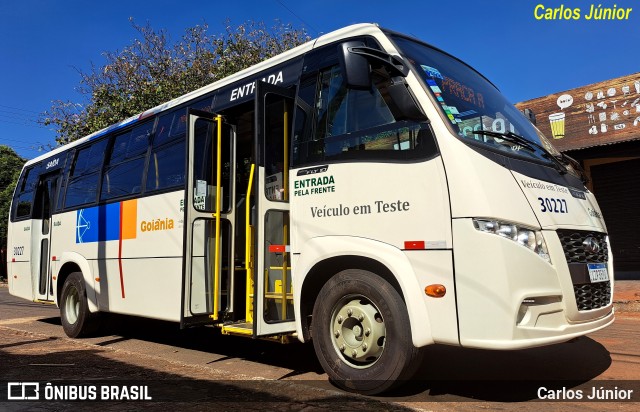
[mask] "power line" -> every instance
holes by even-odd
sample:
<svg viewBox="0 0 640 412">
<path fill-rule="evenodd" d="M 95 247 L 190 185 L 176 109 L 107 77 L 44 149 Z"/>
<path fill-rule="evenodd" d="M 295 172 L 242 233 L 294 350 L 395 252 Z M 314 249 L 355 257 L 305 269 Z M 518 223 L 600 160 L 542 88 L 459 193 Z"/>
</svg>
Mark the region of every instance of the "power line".
<svg viewBox="0 0 640 412">
<path fill-rule="evenodd" d="M 12 145 L 4 145 L 9 147 L 14 150 L 18 149 L 24 151 L 35 152 L 39 153 L 43 151 L 39 148 L 32 147 L 28 147 Z"/>
<path fill-rule="evenodd" d="M 28 115 L 23 113 L 13 112 L 15 111 L 1 110 L 0 108 L 0 113 L 6 113 L 18 116 L 21 118 L 24 118 L 30 121 L 34 121 L 32 117 L 32 115 Z M 5 115 L 1 115 L 3 116 L 10 117 L 6 115 Z"/>
<path fill-rule="evenodd" d="M 25 139 L 18 139 L 20 140 L 3 137 L 0 137 L 0 142 L 4 141 L 21 143 L 25 143 Z M 35 145 L 39 146 L 44 145 L 44 144 L 38 141 L 39 142 L 35 142 Z"/>
<path fill-rule="evenodd" d="M 10 109 L 22 111 L 29 112 L 33 113 L 40 114 L 39 112 L 31 110 L 14 107 L 0 104 L 0 107 L 8 108 Z"/>
<path fill-rule="evenodd" d="M 274 0 L 278 3 L 284 8 L 287 10 L 298 19 L 305 25 L 312 29 L 315 33 L 318 36 L 319 32 L 315 27 L 308 23 L 303 19 L 299 16 L 282 2 L 279 0 Z"/>
<path fill-rule="evenodd" d="M 15 124 L 18 125 L 31 127 L 36 128 L 43 129 L 51 131 L 56 131 L 53 129 L 49 128 L 45 126 L 39 126 L 35 124 L 32 124 L 26 123 L 26 120 L 15 118 L 11 118 L 13 117 L 6 116 L 6 117 L 17 120 L 23 120 L 22 122 L 18 122 L 7 120 L 1 119 L 0 117 L 0 122 L 5 123 Z M 0 116 L 4 116 L 5 115 L 0 115 Z"/>
<path fill-rule="evenodd" d="M 22 115 L 14 116 L 1 113 L 3 112 L 7 113 L 4 111 L 0 110 L 0 117 L 6 118 L 9 119 L 32 123 L 39 124 L 39 121 L 32 118 L 24 117 L 19 117 Z"/>
<path fill-rule="evenodd" d="M 30 146 L 30 147 L 18 145 L 10 144 L 6 144 L 0 143 L 0 145 L 7 146 L 13 149 L 18 149 L 26 151 L 38 152 L 42 152 L 46 150 L 44 146 Z"/>
<path fill-rule="evenodd" d="M 20 140 L 13 139 L 2 137 L 0 137 L 0 142 L 4 141 L 11 142 L 24 143 L 24 139 Z"/>
<path fill-rule="evenodd" d="M 30 150 L 34 151 L 41 152 L 49 150 L 53 147 L 55 147 L 55 145 L 51 143 L 43 143 L 39 141 L 33 142 L 30 146 L 16 145 L 16 143 L 25 144 L 30 144 L 24 140 L 18 140 L 0 137 L 0 145 L 4 145 L 12 147 L 19 148 L 26 150 Z"/>
</svg>

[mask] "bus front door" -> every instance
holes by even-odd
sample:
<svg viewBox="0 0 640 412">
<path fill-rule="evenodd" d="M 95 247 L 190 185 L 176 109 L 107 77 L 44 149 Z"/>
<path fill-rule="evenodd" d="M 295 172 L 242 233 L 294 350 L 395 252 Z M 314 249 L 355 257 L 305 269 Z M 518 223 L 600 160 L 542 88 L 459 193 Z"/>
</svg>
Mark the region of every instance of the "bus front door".
<svg viewBox="0 0 640 412">
<path fill-rule="evenodd" d="M 31 270 L 34 288 L 34 300 L 43 301 L 53 301 L 53 296 L 50 265 L 50 252 L 52 221 L 52 213 L 55 202 L 60 174 L 56 173 L 41 176 L 36 190 L 32 223 Z"/>
<path fill-rule="evenodd" d="M 256 336 L 265 336 L 289 333 L 295 330 L 291 271 L 289 210 L 289 186 L 290 140 L 295 90 L 272 85 L 265 82 L 257 82 L 256 91 L 255 112 L 257 167 L 255 178 L 256 219 L 255 238 L 255 259 L 253 277 L 255 288 L 254 312 L 255 332 Z"/>
<path fill-rule="evenodd" d="M 187 180 L 184 203 L 184 240 L 181 327 L 222 321 L 221 317 L 232 308 L 234 296 L 230 293 L 234 263 L 233 259 L 234 253 L 235 192 L 233 187 L 235 171 L 235 148 L 234 129 L 223 121 L 222 117 L 206 112 L 189 109 L 188 116 L 187 153 Z"/>
</svg>

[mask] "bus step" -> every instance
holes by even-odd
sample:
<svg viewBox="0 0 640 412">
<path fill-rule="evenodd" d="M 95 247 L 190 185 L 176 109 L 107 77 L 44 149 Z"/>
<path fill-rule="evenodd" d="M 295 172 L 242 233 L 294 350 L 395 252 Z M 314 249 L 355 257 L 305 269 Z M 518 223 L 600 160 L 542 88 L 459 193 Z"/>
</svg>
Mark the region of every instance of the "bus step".
<svg viewBox="0 0 640 412">
<path fill-rule="evenodd" d="M 225 324 L 221 326 L 221 330 L 222 334 L 229 335 L 236 335 L 249 336 L 253 335 L 253 323 L 248 323 L 244 322 L 246 323 Z"/>
</svg>

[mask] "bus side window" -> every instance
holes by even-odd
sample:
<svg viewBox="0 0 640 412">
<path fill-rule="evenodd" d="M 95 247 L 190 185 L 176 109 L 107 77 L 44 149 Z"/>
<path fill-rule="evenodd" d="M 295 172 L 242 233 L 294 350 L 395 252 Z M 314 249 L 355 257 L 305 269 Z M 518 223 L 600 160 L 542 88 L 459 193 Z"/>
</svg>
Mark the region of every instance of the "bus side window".
<svg viewBox="0 0 640 412">
<path fill-rule="evenodd" d="M 172 140 L 177 136 L 178 123 L 180 120 L 180 115 L 178 111 L 174 111 L 167 114 L 162 115 L 159 119 L 156 128 L 153 143 L 155 147 L 159 146 Z M 183 110 L 179 111 L 183 113 Z"/>
<path fill-rule="evenodd" d="M 99 169 L 102 164 L 104 154 L 106 150 L 108 139 L 103 139 L 94 143 L 90 146 L 79 150 L 76 154 L 76 158 L 71 170 L 71 176 L 74 177 L 90 173 Z"/>
<path fill-rule="evenodd" d="M 317 160 L 321 160 L 322 156 L 318 156 L 318 152 L 313 150 L 313 141 L 311 141 L 311 137 L 313 106 L 317 82 L 317 74 L 301 80 L 298 90 L 298 94 L 296 102 L 292 141 L 292 162 L 294 167 L 304 162 L 312 162 Z"/>
<path fill-rule="evenodd" d="M 65 208 L 96 202 L 100 172 L 108 141 L 108 137 L 103 139 L 92 144 L 77 151 L 72 165 L 70 170 L 65 197 Z"/>
<path fill-rule="evenodd" d="M 35 167 L 26 170 L 22 179 L 18 183 L 19 186 L 16 190 L 16 196 L 14 200 L 15 207 L 14 218 L 19 219 L 30 217 L 31 213 L 35 186 L 36 186 L 39 177 Z"/>
<path fill-rule="evenodd" d="M 148 122 L 133 128 L 128 132 L 119 135 L 115 137 L 102 181 L 101 196 L 101 200 L 105 200 L 120 197 L 141 193 L 142 187 L 142 179 L 149 142 L 153 126 L 153 122 Z"/>
<path fill-rule="evenodd" d="M 295 166 L 328 161 L 365 159 L 376 160 L 395 160 L 408 161 L 427 158 L 438 152 L 429 124 L 395 118 L 389 88 L 393 85 L 391 77 L 384 68 L 375 68 L 372 72 L 372 87 L 367 90 L 354 89 L 346 87 L 339 64 L 334 65 L 320 71 L 315 77 L 318 83 L 315 89 L 310 81 L 305 85 L 309 91 L 317 89 L 311 110 L 306 117 L 314 116 L 310 127 L 297 121 L 294 130 L 294 150 L 293 157 Z M 301 82 L 299 99 L 304 88 Z"/>
<path fill-rule="evenodd" d="M 149 161 L 145 187 L 145 192 L 161 190 L 169 188 L 182 186 L 184 183 L 185 170 L 184 172 L 185 155 L 186 115 L 187 111 L 186 108 L 180 108 L 163 115 L 159 118 L 156 126 L 152 144 L 152 148 Z"/>
<path fill-rule="evenodd" d="M 287 137 L 290 133 L 290 123 L 284 124 L 285 112 L 291 119 L 292 113 L 290 101 L 268 92 L 265 97 L 265 129 L 264 144 L 265 166 L 266 172 L 265 177 L 265 184 L 266 196 L 269 200 L 276 201 L 287 201 L 287 193 L 284 192 L 285 184 L 285 176 L 284 169 L 289 167 L 287 155 L 285 164 L 285 151 L 289 151 L 290 145 L 289 141 L 285 149 L 285 128 Z"/>
<path fill-rule="evenodd" d="M 73 158 L 73 151 L 69 151 L 63 155 L 63 166 L 60 172 L 60 180 L 58 192 L 56 197 L 54 205 L 54 212 L 62 211 L 64 207 L 64 197 L 67 185 L 68 176 L 71 165 L 71 161 Z"/>
<path fill-rule="evenodd" d="M 334 66 L 321 73 L 321 86 L 317 100 L 317 126 L 315 136 L 316 140 L 358 131 L 377 126 L 393 123 L 395 120 L 378 87 L 374 86 L 369 90 L 361 90 L 349 89 L 345 86 L 339 66 Z"/>
<path fill-rule="evenodd" d="M 150 159 L 146 183 L 146 191 L 151 191 L 183 186 L 185 179 L 185 139 L 180 139 L 172 143 L 153 148 Z"/>
<path fill-rule="evenodd" d="M 154 191 L 182 187 L 185 180 L 185 158 L 186 150 L 185 145 L 187 113 L 187 108 L 182 107 L 160 117 L 156 126 L 148 168 L 146 180 L 145 191 Z M 209 96 L 196 102 L 188 107 L 195 109 L 212 112 L 213 97 Z"/>
</svg>

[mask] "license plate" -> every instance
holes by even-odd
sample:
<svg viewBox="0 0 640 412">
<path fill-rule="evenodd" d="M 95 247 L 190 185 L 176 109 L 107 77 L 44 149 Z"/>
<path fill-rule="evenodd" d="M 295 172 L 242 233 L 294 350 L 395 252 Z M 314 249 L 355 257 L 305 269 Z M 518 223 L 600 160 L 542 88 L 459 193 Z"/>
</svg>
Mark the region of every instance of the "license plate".
<svg viewBox="0 0 640 412">
<path fill-rule="evenodd" d="M 588 271 L 591 283 L 603 282 L 609 280 L 606 264 L 602 263 L 597 264 L 588 264 Z"/>
</svg>

